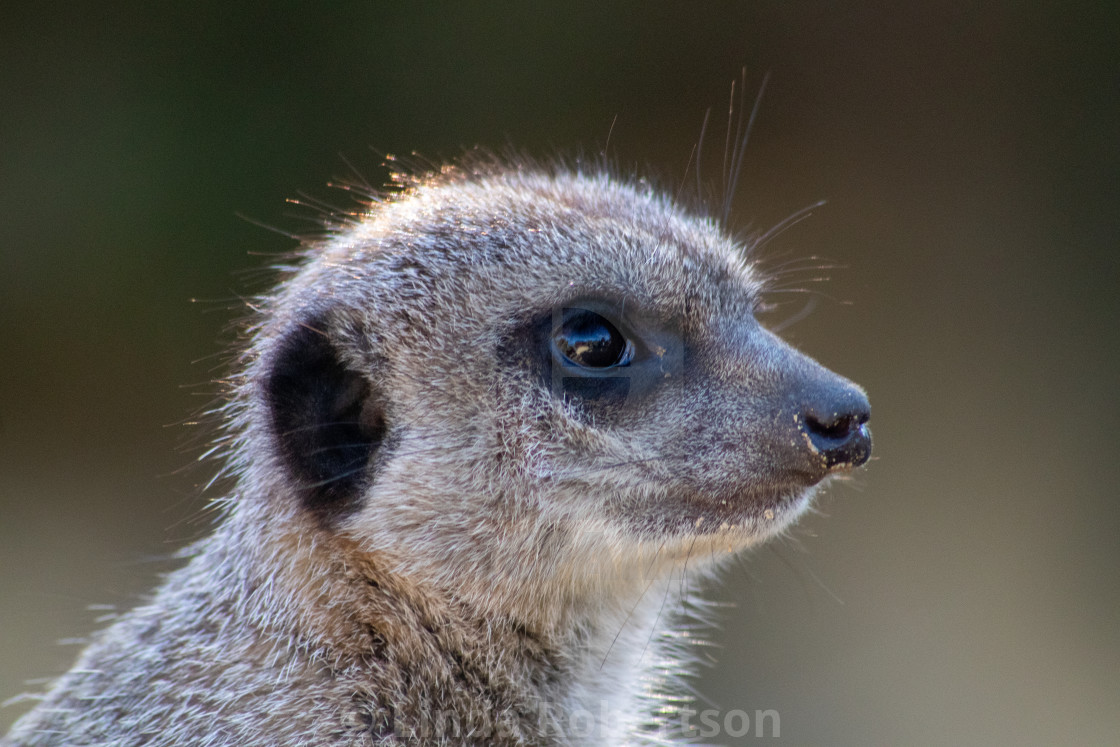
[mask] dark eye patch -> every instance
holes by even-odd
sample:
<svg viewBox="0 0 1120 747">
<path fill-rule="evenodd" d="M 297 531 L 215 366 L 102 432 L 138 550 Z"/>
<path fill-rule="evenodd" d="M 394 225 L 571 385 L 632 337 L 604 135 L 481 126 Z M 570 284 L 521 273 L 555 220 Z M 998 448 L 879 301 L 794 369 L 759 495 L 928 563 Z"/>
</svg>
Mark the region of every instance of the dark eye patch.
<svg viewBox="0 0 1120 747">
<path fill-rule="evenodd" d="M 634 306 L 625 313 L 614 303 L 597 299 L 576 300 L 549 311 L 533 324 L 534 332 L 522 344 L 535 351 L 530 358 L 539 369 L 542 382 L 552 395 L 578 405 L 598 421 L 623 414 L 628 404 L 655 391 L 664 382 L 681 373 L 683 353 L 682 341 L 674 326 L 640 313 Z"/>
</svg>

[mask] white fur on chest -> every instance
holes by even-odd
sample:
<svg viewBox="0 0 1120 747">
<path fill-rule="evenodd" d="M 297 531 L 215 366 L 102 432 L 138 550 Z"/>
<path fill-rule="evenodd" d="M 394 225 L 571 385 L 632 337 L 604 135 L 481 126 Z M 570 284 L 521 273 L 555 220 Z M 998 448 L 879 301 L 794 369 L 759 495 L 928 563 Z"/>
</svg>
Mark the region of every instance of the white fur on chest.
<svg viewBox="0 0 1120 747">
<path fill-rule="evenodd" d="M 673 628 L 681 621 L 682 601 L 690 597 L 689 586 L 675 573 L 650 582 L 641 597 L 627 607 L 619 606 L 600 611 L 594 631 L 582 637 L 577 646 L 578 655 L 573 664 L 573 685 L 555 717 L 569 745 L 672 745 L 673 717 L 680 700 L 670 694 L 681 691 L 676 681 L 686 674 L 688 654 L 682 632 Z"/>
</svg>

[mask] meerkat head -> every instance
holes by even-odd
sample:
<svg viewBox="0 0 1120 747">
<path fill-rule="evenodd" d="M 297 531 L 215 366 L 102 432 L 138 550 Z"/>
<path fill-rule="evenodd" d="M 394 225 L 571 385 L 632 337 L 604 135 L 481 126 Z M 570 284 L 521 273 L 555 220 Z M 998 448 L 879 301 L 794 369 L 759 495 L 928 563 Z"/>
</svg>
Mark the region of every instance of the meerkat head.
<svg viewBox="0 0 1120 747">
<path fill-rule="evenodd" d="M 296 517 L 401 575 L 501 609 L 538 609 L 552 601 L 617 590 L 668 564 L 733 552 L 782 531 L 808 506 L 815 487 L 831 475 L 858 467 L 870 457 L 869 404 L 861 389 L 786 345 L 755 320 L 764 286 L 741 245 L 727 237 L 713 220 L 693 216 L 647 187 L 622 183 L 606 175 L 494 167 L 419 179 L 313 249 L 306 260 L 266 303 L 254 336 L 240 395 L 238 465 L 247 475 L 239 509 L 265 518 Z"/>
</svg>

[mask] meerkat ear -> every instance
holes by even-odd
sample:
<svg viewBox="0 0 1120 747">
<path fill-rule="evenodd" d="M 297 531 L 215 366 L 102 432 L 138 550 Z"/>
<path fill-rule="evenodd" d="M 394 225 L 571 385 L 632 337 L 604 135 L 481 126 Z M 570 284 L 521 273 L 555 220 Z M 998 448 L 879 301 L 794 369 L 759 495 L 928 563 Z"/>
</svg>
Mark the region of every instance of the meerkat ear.
<svg viewBox="0 0 1120 747">
<path fill-rule="evenodd" d="M 372 480 L 373 460 L 384 439 L 386 430 L 384 401 L 370 384 L 368 375 L 348 368 L 330 337 L 326 320 L 318 319 L 294 326 L 281 341 L 268 368 L 263 388 L 274 442 L 304 506 L 324 518 L 350 512 L 358 506 L 363 492 Z"/>
</svg>

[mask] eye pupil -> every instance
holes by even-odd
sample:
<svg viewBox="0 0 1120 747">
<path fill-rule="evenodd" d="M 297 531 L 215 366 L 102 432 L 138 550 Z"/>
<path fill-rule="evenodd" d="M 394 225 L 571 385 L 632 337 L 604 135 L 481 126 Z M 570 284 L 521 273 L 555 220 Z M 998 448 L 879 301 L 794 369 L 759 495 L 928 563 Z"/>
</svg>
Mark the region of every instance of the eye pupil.
<svg viewBox="0 0 1120 747">
<path fill-rule="evenodd" d="M 554 334 L 554 341 L 559 352 L 570 362 L 580 367 L 601 369 L 628 364 L 632 356 L 633 346 L 611 322 L 599 314 L 581 309 L 566 309 L 563 321 Z"/>
</svg>

